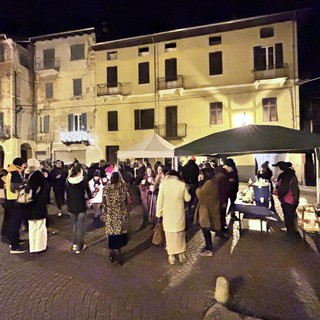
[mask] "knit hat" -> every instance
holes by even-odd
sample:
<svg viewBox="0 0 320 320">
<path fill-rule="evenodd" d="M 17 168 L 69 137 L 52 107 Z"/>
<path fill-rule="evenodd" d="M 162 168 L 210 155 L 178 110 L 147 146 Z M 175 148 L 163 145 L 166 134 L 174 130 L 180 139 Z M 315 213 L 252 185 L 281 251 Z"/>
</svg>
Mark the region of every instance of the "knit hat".
<svg viewBox="0 0 320 320">
<path fill-rule="evenodd" d="M 94 176 L 96 176 L 100 177 L 101 175 L 101 174 L 100 170 L 95 170 L 94 172 Z"/>
<path fill-rule="evenodd" d="M 31 172 L 36 171 L 40 169 L 40 163 L 37 159 L 33 158 L 29 158 L 31 159 L 28 159 L 27 164 L 28 165 L 27 172 Z"/>
<path fill-rule="evenodd" d="M 235 168 L 233 167 L 235 167 L 235 163 L 234 163 L 233 159 L 230 158 L 226 160 L 224 164 L 225 165 L 229 167 Z"/>
<path fill-rule="evenodd" d="M 27 162 L 25 161 L 20 157 L 18 157 L 14 159 L 13 162 L 14 165 L 20 167 L 25 163 Z"/>
</svg>

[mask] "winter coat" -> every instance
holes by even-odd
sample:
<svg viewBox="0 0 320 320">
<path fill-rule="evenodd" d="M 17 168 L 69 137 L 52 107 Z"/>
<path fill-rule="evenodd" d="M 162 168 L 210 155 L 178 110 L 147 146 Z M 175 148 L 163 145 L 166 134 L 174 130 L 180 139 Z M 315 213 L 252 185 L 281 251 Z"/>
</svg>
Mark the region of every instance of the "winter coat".
<svg viewBox="0 0 320 320">
<path fill-rule="evenodd" d="M 70 177 L 67 179 L 66 186 L 66 190 L 67 202 L 68 212 L 75 214 L 86 212 L 87 208 L 86 203 L 86 196 L 88 200 L 92 198 L 91 192 L 89 188 L 88 183 L 86 180 L 84 180 L 82 175 L 79 176 L 75 177 Z"/>
<path fill-rule="evenodd" d="M 56 191 L 60 191 L 64 190 L 65 186 L 66 179 L 67 175 L 64 169 L 63 168 L 59 168 L 55 166 L 54 167 L 49 173 L 49 179 L 50 183 L 53 187 L 53 190 Z M 60 175 L 62 176 L 59 178 L 56 177 Z"/>
<path fill-rule="evenodd" d="M 102 203 L 103 186 L 101 178 L 97 179 L 99 180 L 97 181 L 96 182 L 94 178 L 89 181 L 89 187 L 93 197 L 92 199 L 92 203 Z M 99 186 L 96 186 L 97 185 Z"/>
<path fill-rule="evenodd" d="M 298 182 L 294 169 L 288 168 L 279 175 L 278 178 L 277 192 L 279 199 L 281 203 L 288 203 L 294 205 L 298 205 L 299 201 L 300 193 Z"/>
<path fill-rule="evenodd" d="M 196 196 L 198 201 L 194 216 L 194 225 L 199 223 L 202 228 L 209 228 L 212 230 L 220 230 L 221 228 L 220 203 L 217 183 L 213 179 L 209 179 L 200 187 L 196 191 Z"/>
<path fill-rule="evenodd" d="M 188 191 L 184 182 L 180 181 L 178 177 L 174 176 L 167 176 L 164 180 L 160 185 L 160 187 L 157 202 L 157 208 L 156 217 L 163 217 L 163 225 L 164 231 L 171 232 L 177 232 L 185 230 L 185 220 L 184 201 L 188 202 L 192 199 Z"/>
<path fill-rule="evenodd" d="M 19 186 L 23 184 L 23 178 L 22 174 L 19 173 L 19 168 L 13 164 L 10 164 L 8 168 L 8 173 L 6 177 L 6 194 L 7 200 L 16 200 L 17 198 L 16 190 L 18 190 Z"/>
<path fill-rule="evenodd" d="M 47 207 L 47 198 L 48 184 L 46 180 L 41 171 L 35 171 L 30 173 L 29 177 L 27 181 L 27 187 L 30 187 L 32 190 L 32 197 L 33 201 L 25 205 L 26 214 L 28 219 L 31 220 L 42 219 L 47 218 L 48 214 Z"/>
<path fill-rule="evenodd" d="M 198 184 L 199 168 L 195 161 L 190 159 L 187 163 L 182 169 L 181 175 L 182 173 L 182 178 L 186 184 Z"/>
<path fill-rule="evenodd" d="M 229 181 L 228 173 L 222 166 L 216 168 L 215 174 L 213 179 L 217 184 L 220 201 L 221 206 L 222 205 L 226 205 L 229 197 L 231 193 L 232 186 L 230 182 Z"/>
<path fill-rule="evenodd" d="M 119 235 L 124 234 L 128 232 L 129 220 L 129 213 L 127 201 L 128 192 L 128 188 L 125 182 L 119 181 L 119 182 L 106 185 L 103 190 L 103 204 L 105 208 L 105 228 L 106 234 L 111 235 Z"/>
</svg>

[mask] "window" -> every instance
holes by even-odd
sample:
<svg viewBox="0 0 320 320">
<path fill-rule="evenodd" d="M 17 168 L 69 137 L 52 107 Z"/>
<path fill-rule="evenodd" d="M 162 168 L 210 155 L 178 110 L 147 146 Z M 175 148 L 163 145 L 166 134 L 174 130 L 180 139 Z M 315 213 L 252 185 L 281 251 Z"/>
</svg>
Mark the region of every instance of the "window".
<svg viewBox="0 0 320 320">
<path fill-rule="evenodd" d="M 118 112 L 116 111 L 109 111 L 108 114 L 108 131 L 118 131 Z"/>
<path fill-rule="evenodd" d="M 139 71 L 138 72 L 138 78 L 139 76 L 138 83 L 141 84 L 145 84 L 150 82 L 149 75 L 149 62 L 142 62 L 144 63 L 139 63 L 138 66 Z"/>
<path fill-rule="evenodd" d="M 44 49 L 43 52 L 43 65 L 44 69 L 53 69 L 55 66 L 55 49 L 51 48 L 53 49 Z"/>
<path fill-rule="evenodd" d="M 154 109 L 146 109 L 142 110 L 134 110 L 135 124 L 135 130 L 154 129 Z"/>
<path fill-rule="evenodd" d="M 26 54 L 22 52 L 20 52 L 19 55 L 19 59 L 20 65 L 26 68 L 29 68 L 28 58 Z"/>
<path fill-rule="evenodd" d="M 4 113 L 2 112 L 0 112 L 0 132 L 1 134 L 4 130 Z"/>
<path fill-rule="evenodd" d="M 171 58 L 173 59 L 166 59 L 165 62 L 165 80 L 166 82 L 171 81 L 176 81 L 177 79 L 177 59 L 175 58 Z"/>
<path fill-rule="evenodd" d="M 149 55 L 149 47 L 140 47 L 142 48 L 138 48 L 138 55 L 141 56 L 145 56 Z"/>
<path fill-rule="evenodd" d="M 73 96 L 81 96 L 82 94 L 82 79 L 73 79 Z"/>
<path fill-rule="evenodd" d="M 68 117 L 68 131 L 86 131 L 87 129 L 87 115 L 86 113 L 83 113 L 79 114 L 69 114 Z"/>
<path fill-rule="evenodd" d="M 216 45 L 222 44 L 221 43 L 221 36 L 215 36 L 213 37 L 209 37 L 209 46 Z"/>
<path fill-rule="evenodd" d="M 111 52 L 107 52 L 107 60 L 117 60 L 118 56 L 117 58 L 117 51 L 113 51 Z"/>
<path fill-rule="evenodd" d="M 264 98 L 263 100 L 262 98 L 263 117 L 263 121 L 266 122 L 278 121 L 277 106 L 277 98 Z"/>
<path fill-rule="evenodd" d="M 209 124 L 212 125 L 216 125 L 223 124 L 223 120 L 222 115 L 223 107 L 222 102 L 212 102 L 214 103 L 210 103 L 210 115 Z"/>
<path fill-rule="evenodd" d="M 5 48 L 4 44 L 0 44 L 0 62 L 4 62 L 5 60 Z"/>
<path fill-rule="evenodd" d="M 264 27 L 266 28 L 261 28 L 260 31 L 260 38 L 266 38 L 273 37 L 274 35 L 274 28 L 272 27 Z"/>
<path fill-rule="evenodd" d="M 117 87 L 118 85 L 118 79 L 117 66 L 113 66 L 111 67 L 107 67 L 107 84 L 108 88 L 113 87 Z"/>
<path fill-rule="evenodd" d="M 276 68 L 282 68 L 284 67 L 283 58 L 283 50 L 282 43 L 278 43 L 273 46 L 267 46 L 263 47 L 259 46 L 254 47 L 254 71 L 268 70 Z"/>
<path fill-rule="evenodd" d="M 50 99 L 53 98 L 53 84 L 52 82 L 49 82 L 45 83 L 45 97 L 46 99 Z"/>
<path fill-rule="evenodd" d="M 175 51 L 177 46 L 175 42 L 171 43 L 169 43 L 165 44 L 165 51 L 167 52 L 171 51 Z"/>
<path fill-rule="evenodd" d="M 220 51 L 216 51 L 218 52 L 210 52 L 209 55 L 209 74 L 210 76 L 214 75 L 218 75 L 223 73 L 222 60 L 222 52 Z"/>
<path fill-rule="evenodd" d="M 83 44 L 78 44 L 70 46 L 70 59 L 73 60 L 80 60 L 85 58 L 85 45 Z"/>
<path fill-rule="evenodd" d="M 50 117 L 49 115 L 46 115 L 42 117 L 39 117 L 39 132 L 42 133 L 49 133 L 49 129 Z"/>
</svg>

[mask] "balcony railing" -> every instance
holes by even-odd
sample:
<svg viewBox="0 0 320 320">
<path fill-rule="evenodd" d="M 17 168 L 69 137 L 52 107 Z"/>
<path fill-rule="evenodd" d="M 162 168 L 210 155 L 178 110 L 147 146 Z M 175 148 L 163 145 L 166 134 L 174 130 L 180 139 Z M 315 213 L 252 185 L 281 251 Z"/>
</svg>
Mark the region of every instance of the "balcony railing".
<svg viewBox="0 0 320 320">
<path fill-rule="evenodd" d="M 11 127 L 6 125 L 1 125 L 0 128 L 0 139 L 4 140 L 9 139 L 10 139 L 11 135 L 10 133 L 11 129 Z"/>
<path fill-rule="evenodd" d="M 155 126 L 155 132 L 162 137 L 168 139 L 180 139 L 186 137 L 186 130 L 187 126 L 186 123 L 179 123 L 175 125 L 161 124 Z"/>
<path fill-rule="evenodd" d="M 170 79 L 165 77 L 161 78 L 158 78 L 158 90 L 176 89 L 183 88 L 184 88 L 184 79 L 182 75 L 177 75 L 176 78 L 170 78 Z"/>
<path fill-rule="evenodd" d="M 131 83 L 127 82 L 123 83 L 108 83 L 98 84 L 97 87 L 97 94 L 98 96 L 117 95 L 124 95 L 122 96 L 130 95 L 131 93 Z"/>
<path fill-rule="evenodd" d="M 88 132 L 86 131 L 63 131 L 65 132 L 60 132 L 60 141 L 65 144 L 67 145 L 74 144 L 80 144 L 89 145 L 90 143 L 90 136 Z"/>
<path fill-rule="evenodd" d="M 37 60 L 35 63 L 35 69 L 36 71 L 47 70 L 54 70 L 59 71 L 60 67 L 60 58 L 55 58 L 53 59 L 47 59 Z"/>
<path fill-rule="evenodd" d="M 270 65 L 260 68 L 262 67 L 257 68 L 253 71 L 254 75 L 254 80 L 261 80 L 279 78 L 288 77 L 289 75 L 289 69 L 288 64 L 283 64 L 280 66 Z"/>
</svg>

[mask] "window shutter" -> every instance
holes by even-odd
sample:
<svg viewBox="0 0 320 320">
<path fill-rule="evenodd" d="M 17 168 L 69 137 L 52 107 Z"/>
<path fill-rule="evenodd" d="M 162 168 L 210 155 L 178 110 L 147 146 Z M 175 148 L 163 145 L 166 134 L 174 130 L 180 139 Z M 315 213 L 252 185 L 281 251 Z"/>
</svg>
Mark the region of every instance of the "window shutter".
<svg viewBox="0 0 320 320">
<path fill-rule="evenodd" d="M 74 119 L 73 114 L 68 114 L 68 129 L 69 133 L 70 131 L 74 131 L 73 130 L 74 124 L 73 126 Z"/>
<path fill-rule="evenodd" d="M 81 131 L 87 131 L 87 115 L 86 113 L 82 113 L 81 116 Z"/>
<path fill-rule="evenodd" d="M 176 81 L 177 79 L 177 59 L 175 58 L 171 58 L 173 59 L 166 59 L 165 62 L 165 80 L 168 81 Z"/>
<path fill-rule="evenodd" d="M 134 116 L 135 126 L 135 130 L 139 130 L 140 128 L 140 123 L 139 118 L 140 110 L 134 110 Z"/>
<path fill-rule="evenodd" d="M 150 82 L 149 79 L 149 62 L 142 62 L 144 63 L 139 63 L 138 68 L 139 76 L 138 74 L 139 79 L 138 80 L 139 84 L 145 84 Z"/>
<path fill-rule="evenodd" d="M 283 68 L 283 48 L 282 43 L 278 43 L 276 44 L 275 45 L 276 62 L 276 68 Z"/>
<path fill-rule="evenodd" d="M 32 135 L 36 135 L 37 131 L 37 117 L 36 115 L 32 115 L 31 124 L 31 131 Z M 1 126 L 1 121 L 0 123 L 0 128 Z"/>
<path fill-rule="evenodd" d="M 43 129 L 44 133 L 49 133 L 49 120 L 50 116 L 49 115 L 45 115 L 44 118 L 44 122 Z"/>
<path fill-rule="evenodd" d="M 216 52 L 210 52 L 209 55 L 209 75 L 218 75 L 223 73 L 222 62 L 222 52 L 220 51 Z"/>
</svg>

